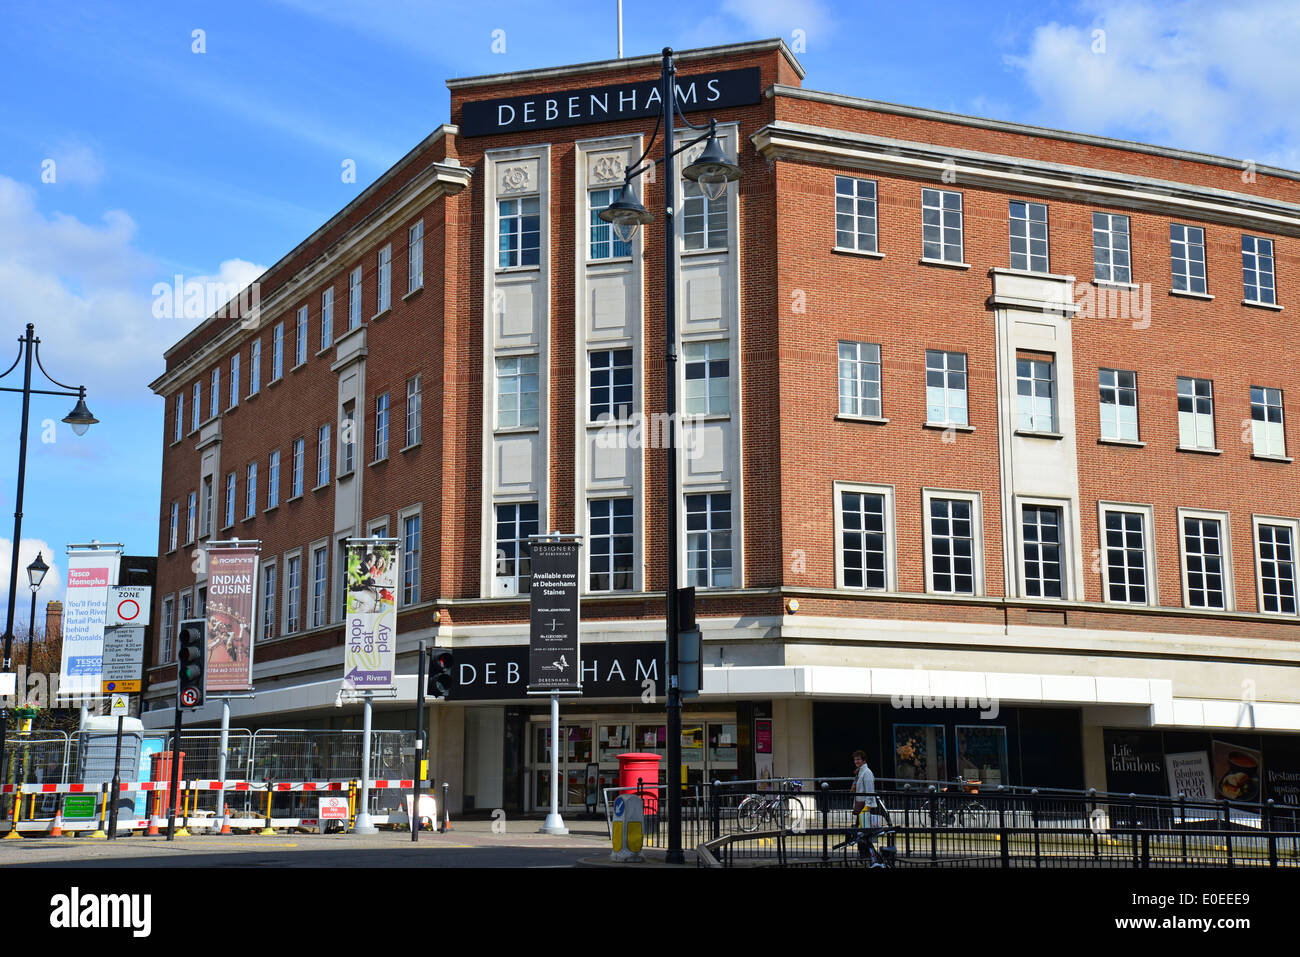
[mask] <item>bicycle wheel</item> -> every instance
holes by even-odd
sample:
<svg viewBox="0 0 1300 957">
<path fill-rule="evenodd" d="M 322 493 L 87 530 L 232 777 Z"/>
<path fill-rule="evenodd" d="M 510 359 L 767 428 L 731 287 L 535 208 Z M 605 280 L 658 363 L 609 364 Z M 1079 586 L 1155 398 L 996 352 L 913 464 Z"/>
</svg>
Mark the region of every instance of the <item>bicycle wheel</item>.
<svg viewBox="0 0 1300 957">
<path fill-rule="evenodd" d="M 744 831 L 754 831 L 758 828 L 762 811 L 762 802 L 754 796 L 749 796 L 738 806 L 736 817 L 738 827 Z"/>
<path fill-rule="evenodd" d="M 783 799 L 782 804 L 783 826 L 795 831 L 806 830 L 811 819 L 811 812 L 809 806 L 800 796 L 790 796 Z"/>
</svg>

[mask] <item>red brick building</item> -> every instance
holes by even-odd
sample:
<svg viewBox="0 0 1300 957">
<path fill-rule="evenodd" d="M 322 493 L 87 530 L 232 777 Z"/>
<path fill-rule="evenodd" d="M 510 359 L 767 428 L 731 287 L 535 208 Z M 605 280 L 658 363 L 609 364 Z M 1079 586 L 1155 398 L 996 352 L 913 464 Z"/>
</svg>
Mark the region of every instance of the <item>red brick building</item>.
<svg viewBox="0 0 1300 957">
<path fill-rule="evenodd" d="M 1300 762 L 1296 573 L 1300 481 L 1291 458 L 1297 352 L 1287 316 L 1300 306 L 1300 174 L 1199 154 L 804 90 L 804 71 L 780 40 L 678 53 L 686 107 L 712 117 L 744 176 L 719 202 L 687 188 L 678 210 L 683 583 L 696 585 L 705 646 L 705 692 L 687 705 L 683 752 L 690 780 L 849 774 L 848 753 L 862 746 L 879 776 L 1167 791 L 1169 755 L 1204 754 L 1207 781 L 1228 748 L 1256 752 L 1263 768 L 1255 794 L 1297 803 Z M 663 749 L 663 707 L 640 697 L 663 632 L 665 454 L 647 439 L 664 404 L 662 227 L 646 227 L 625 247 L 596 216 L 648 143 L 654 120 L 628 115 L 660 70 L 658 56 L 450 81 L 451 119 L 261 277 L 258 314 L 211 318 L 166 351 L 167 371 L 151 387 L 166 400 L 157 620 L 168 626 L 204 604 L 191 554 L 208 539 L 260 539 L 263 550 L 255 699 L 231 704 L 237 726 L 356 727 L 356 707 L 333 708 L 342 675 L 342 540 L 379 533 L 403 540 L 399 662 L 412 675 L 418 638 L 455 650 L 463 684 L 456 699 L 432 708 L 433 775 L 452 784 L 452 807 L 534 809 L 547 798 L 545 700 L 527 698 L 517 666 L 528 634 L 526 534 L 575 530 L 585 537 L 584 678 L 594 691 L 564 705 L 569 806 L 580 805 L 587 762 L 611 775 L 619 751 Z M 375 726 L 410 727 L 415 679 L 405 677 Z M 151 701 L 169 706 L 171 646 L 156 648 Z M 662 211 L 662 182 L 641 178 L 646 208 Z"/>
</svg>

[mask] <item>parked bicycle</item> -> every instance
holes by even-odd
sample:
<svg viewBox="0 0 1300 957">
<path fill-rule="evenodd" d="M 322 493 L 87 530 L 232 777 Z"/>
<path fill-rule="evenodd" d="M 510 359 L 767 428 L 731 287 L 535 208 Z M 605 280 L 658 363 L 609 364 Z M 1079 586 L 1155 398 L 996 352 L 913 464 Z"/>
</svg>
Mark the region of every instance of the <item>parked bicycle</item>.
<svg viewBox="0 0 1300 957">
<path fill-rule="evenodd" d="M 737 822 L 740 829 L 749 832 L 756 831 L 764 821 L 777 828 L 797 827 L 808 820 L 811 812 L 804 800 L 795 794 L 778 792 L 770 794 L 754 794 L 747 797 L 737 808 Z M 787 783 L 788 790 L 794 792 L 802 791 L 802 781 L 795 780 Z"/>
<path fill-rule="evenodd" d="M 897 851 L 891 840 L 896 834 L 896 830 L 891 827 L 886 828 L 860 828 L 850 833 L 845 840 L 835 845 L 831 850 L 838 850 L 852 844 L 856 845 L 859 858 L 865 866 L 872 868 L 892 868 L 896 867 Z M 878 839 L 890 838 L 891 843 L 876 845 Z"/>
</svg>

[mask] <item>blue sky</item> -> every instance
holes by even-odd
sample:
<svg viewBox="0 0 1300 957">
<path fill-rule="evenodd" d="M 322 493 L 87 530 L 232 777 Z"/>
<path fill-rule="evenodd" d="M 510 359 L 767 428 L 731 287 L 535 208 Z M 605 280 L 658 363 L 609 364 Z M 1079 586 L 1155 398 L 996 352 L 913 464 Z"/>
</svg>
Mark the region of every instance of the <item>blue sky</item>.
<svg viewBox="0 0 1300 957">
<path fill-rule="evenodd" d="M 189 328 L 185 320 L 153 317 L 151 288 L 174 277 L 245 282 L 282 256 L 448 117 L 446 78 L 605 59 L 615 54 L 615 0 L 535 3 L 331 0 L 271 2 L 8 2 L 0 19 L 0 310 L 0 370 L 12 360 L 25 322 L 35 322 L 47 369 L 60 380 L 88 385 L 90 407 L 102 421 L 83 438 L 41 426 L 69 412 L 71 400 L 40 396 L 34 402 L 21 563 L 41 547 L 55 568 L 41 599 L 61 594 L 65 543 L 96 538 L 145 554 L 156 551 L 163 404 L 146 386 L 162 369 L 162 352 Z M 799 46 L 809 88 L 1196 149 L 1295 168 L 1300 166 L 1300 59 L 1300 8 L 1288 2 L 1050 2 L 886 4 L 785 0 L 725 0 L 715 3 L 625 0 L 624 41 L 627 56 L 779 36 Z M 0 567 L 7 573 L 17 461 L 18 398 L 0 393 Z M 345 160 L 356 161 L 357 183 L 341 181 Z"/>
</svg>

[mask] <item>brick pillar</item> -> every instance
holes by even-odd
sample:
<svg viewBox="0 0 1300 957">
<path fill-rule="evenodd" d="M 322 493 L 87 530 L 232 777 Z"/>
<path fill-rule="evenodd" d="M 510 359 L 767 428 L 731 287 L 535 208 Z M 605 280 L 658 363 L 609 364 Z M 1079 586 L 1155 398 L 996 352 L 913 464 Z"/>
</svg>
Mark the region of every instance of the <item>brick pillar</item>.
<svg viewBox="0 0 1300 957">
<path fill-rule="evenodd" d="M 46 606 L 45 629 L 45 641 L 60 641 L 62 634 L 63 604 L 59 601 L 49 601 Z"/>
</svg>

